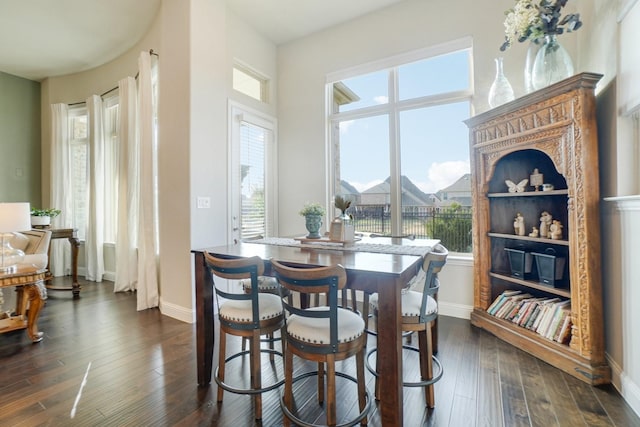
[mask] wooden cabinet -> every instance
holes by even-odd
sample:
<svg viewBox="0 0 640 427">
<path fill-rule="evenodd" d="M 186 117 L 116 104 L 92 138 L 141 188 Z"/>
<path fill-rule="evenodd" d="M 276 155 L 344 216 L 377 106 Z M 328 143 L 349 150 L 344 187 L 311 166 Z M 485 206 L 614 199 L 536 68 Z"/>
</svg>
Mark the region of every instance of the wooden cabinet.
<svg viewBox="0 0 640 427">
<path fill-rule="evenodd" d="M 471 320 L 473 324 L 590 384 L 610 383 L 610 369 L 606 363 L 604 350 L 599 202 L 598 151 L 594 88 L 601 75 L 582 73 L 466 120 L 470 132 L 473 207 L 474 305 Z M 487 308 L 504 290 L 519 290 L 540 298 L 553 297 L 570 301 L 571 337 L 567 344 L 558 343 L 515 323 L 487 314 Z M 519 248 L 526 252 L 551 253 L 565 261 L 562 277 L 551 286 L 541 283 L 534 264 L 531 273 L 519 277 L 513 276 L 506 248 Z M 533 226 L 540 227 L 540 216 L 545 210 L 562 223 L 562 239 L 555 239 L 529 236 Z M 534 187 L 527 185 L 524 192 L 510 192 L 506 180 L 518 183 L 529 178 L 536 168 L 544 177 L 544 182 L 555 186 L 551 191 L 535 191 Z M 524 217 L 526 233 L 521 236 L 514 232 L 514 218 L 519 213 Z"/>
</svg>

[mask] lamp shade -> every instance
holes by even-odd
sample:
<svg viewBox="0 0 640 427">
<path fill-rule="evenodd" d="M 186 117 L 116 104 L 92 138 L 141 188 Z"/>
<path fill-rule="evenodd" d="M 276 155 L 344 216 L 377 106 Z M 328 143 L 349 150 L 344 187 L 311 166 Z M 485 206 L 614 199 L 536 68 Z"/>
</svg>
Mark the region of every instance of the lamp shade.
<svg viewBox="0 0 640 427">
<path fill-rule="evenodd" d="M 19 231 L 31 230 L 30 215 L 30 203 L 24 203 L 0 203 L 0 233 L 9 233 Z"/>
</svg>

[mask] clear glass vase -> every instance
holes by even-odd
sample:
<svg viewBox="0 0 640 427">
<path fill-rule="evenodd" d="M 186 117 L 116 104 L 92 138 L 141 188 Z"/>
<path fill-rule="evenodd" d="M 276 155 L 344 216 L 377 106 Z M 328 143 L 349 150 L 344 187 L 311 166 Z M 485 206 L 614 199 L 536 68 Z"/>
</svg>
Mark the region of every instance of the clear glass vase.
<svg viewBox="0 0 640 427">
<path fill-rule="evenodd" d="M 532 72 L 532 81 L 534 89 L 538 90 L 569 77 L 575 73 L 570 55 L 558 41 L 557 37 L 554 33 L 553 35 L 546 35 L 544 43 L 537 53 Z"/>
<path fill-rule="evenodd" d="M 495 59 L 496 67 L 496 75 L 489 92 L 488 102 L 491 108 L 501 105 L 514 99 L 514 92 L 512 87 L 507 78 L 505 77 L 503 69 L 503 60 L 502 56 Z"/>
<path fill-rule="evenodd" d="M 533 85 L 532 78 L 533 67 L 535 62 L 536 56 L 542 45 L 542 42 L 535 41 L 531 41 L 528 48 L 525 60 L 524 77 L 524 84 L 526 93 L 532 93 L 535 89 Z"/>
</svg>

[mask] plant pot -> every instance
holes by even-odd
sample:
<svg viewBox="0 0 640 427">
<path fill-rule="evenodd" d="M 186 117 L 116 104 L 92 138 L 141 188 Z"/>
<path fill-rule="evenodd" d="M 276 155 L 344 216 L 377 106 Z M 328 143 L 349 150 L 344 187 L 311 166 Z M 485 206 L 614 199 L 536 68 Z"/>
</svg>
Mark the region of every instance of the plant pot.
<svg viewBox="0 0 640 427">
<path fill-rule="evenodd" d="M 322 237 L 319 233 L 322 223 L 322 215 L 305 215 L 305 225 L 309 233 L 306 237 L 310 239 L 318 239 Z"/>
<path fill-rule="evenodd" d="M 51 221 L 51 217 L 49 216 L 31 216 L 31 225 L 35 227 L 37 226 L 41 227 L 45 226 L 49 226 Z"/>
</svg>

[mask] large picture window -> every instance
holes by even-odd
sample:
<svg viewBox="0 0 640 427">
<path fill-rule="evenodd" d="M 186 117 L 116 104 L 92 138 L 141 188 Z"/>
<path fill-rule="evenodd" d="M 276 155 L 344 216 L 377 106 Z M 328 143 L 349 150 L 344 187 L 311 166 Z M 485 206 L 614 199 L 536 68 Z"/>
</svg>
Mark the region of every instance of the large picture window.
<svg viewBox="0 0 640 427">
<path fill-rule="evenodd" d="M 462 40 L 366 65 L 328 76 L 329 121 L 333 164 L 332 171 L 333 194 L 348 195 L 353 201 L 351 210 L 358 231 L 392 235 L 410 235 L 440 239 L 452 251 L 471 252 L 471 192 L 469 174 L 468 130 L 463 122 L 471 114 L 472 76 L 470 40 Z"/>
</svg>

